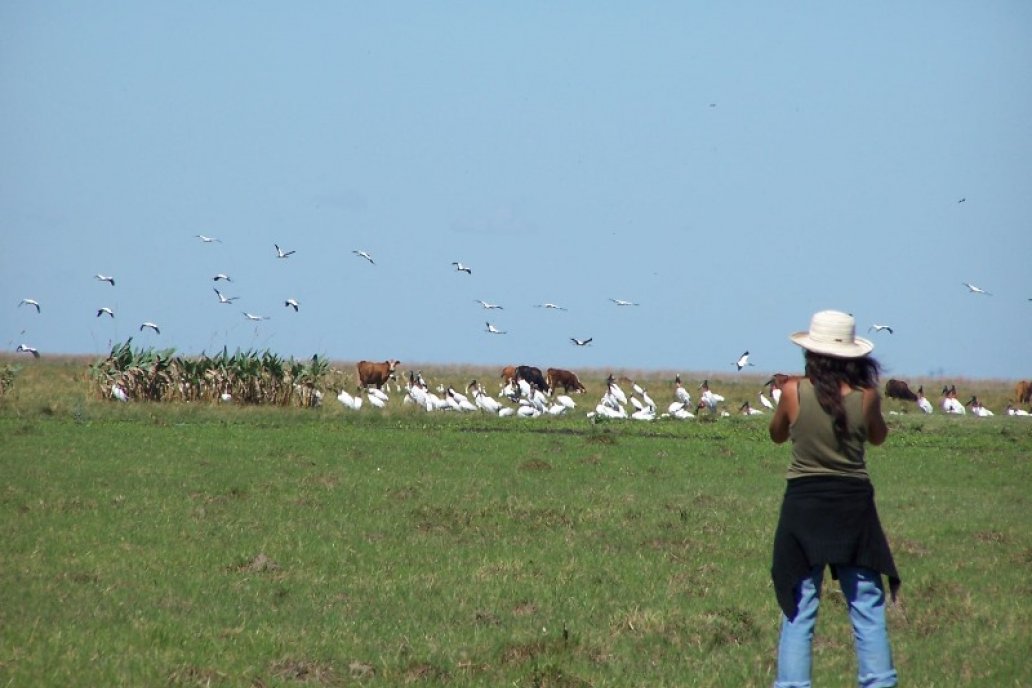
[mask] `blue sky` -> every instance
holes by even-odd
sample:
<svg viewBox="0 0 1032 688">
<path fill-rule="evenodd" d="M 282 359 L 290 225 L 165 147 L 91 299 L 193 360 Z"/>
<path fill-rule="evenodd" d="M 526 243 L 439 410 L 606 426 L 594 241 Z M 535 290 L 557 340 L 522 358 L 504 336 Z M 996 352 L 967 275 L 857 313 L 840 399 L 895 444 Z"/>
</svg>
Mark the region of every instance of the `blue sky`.
<svg viewBox="0 0 1032 688">
<path fill-rule="evenodd" d="M 530 364 L 545 367 L 727 371 L 746 348 L 758 372 L 799 370 L 802 355 L 786 338 L 824 307 L 854 312 L 863 335 L 873 322 L 892 324 L 895 333 L 870 333 L 887 375 L 1028 378 L 1032 330 L 1032 192 L 1032 5 L 1026 2 L 690 3 L 0 2 L 0 228 L 0 346 L 12 351 L 22 342 L 48 353 L 101 354 L 123 339 L 183 353 L 257 347 L 286 355 L 431 363 Z M 161 325 L 161 335 L 137 329 L 145 319 Z M 963 281 L 985 287 L 993 296 L 970 294 Z M 219 305 L 213 286 L 239 301 Z M 116 276 L 114 288 L 93 278 L 97 272 Z M 17 304 L 25 297 L 40 301 L 41 312 Z M 101 305 L 113 308 L 115 319 L 94 317 Z M 374 266 L 351 253 L 358 248 L 372 253 Z M 211 281 L 218 271 L 232 275 L 232 285 Z M 574 347 L 569 338 L 594 338 L 590 347 Z M 277 260 L 274 243 L 297 253 Z M 565 312 L 534 307 L 546 301 L 563 305 Z M 472 275 L 455 271 L 452 260 L 472 266 Z M 283 305 L 289 296 L 302 303 L 297 313 Z M 633 300 L 640 306 L 617 307 L 610 298 Z M 219 237 L 220 243 L 202 244 L 195 234 Z M 486 312 L 477 298 L 505 307 Z M 488 319 L 507 334 L 486 333 Z M 270 316 L 257 324 L 243 311 Z"/>
</svg>

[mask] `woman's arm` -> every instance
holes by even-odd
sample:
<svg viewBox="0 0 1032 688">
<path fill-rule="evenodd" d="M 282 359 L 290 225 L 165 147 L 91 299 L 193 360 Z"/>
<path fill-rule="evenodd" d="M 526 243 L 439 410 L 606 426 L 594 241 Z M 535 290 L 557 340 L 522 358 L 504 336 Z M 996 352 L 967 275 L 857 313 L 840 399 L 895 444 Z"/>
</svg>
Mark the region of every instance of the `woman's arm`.
<svg viewBox="0 0 1032 688">
<path fill-rule="evenodd" d="M 769 435 L 774 442 L 779 444 L 785 442 L 790 437 L 790 426 L 797 416 L 798 412 L 798 401 L 797 380 L 791 379 L 782 384 L 780 398 L 769 426 Z"/>
<path fill-rule="evenodd" d="M 879 445 L 884 442 L 888 434 L 888 429 L 881 411 L 881 396 L 876 388 L 868 388 L 863 390 L 863 406 L 865 423 L 867 428 L 867 439 L 873 445 Z"/>
</svg>

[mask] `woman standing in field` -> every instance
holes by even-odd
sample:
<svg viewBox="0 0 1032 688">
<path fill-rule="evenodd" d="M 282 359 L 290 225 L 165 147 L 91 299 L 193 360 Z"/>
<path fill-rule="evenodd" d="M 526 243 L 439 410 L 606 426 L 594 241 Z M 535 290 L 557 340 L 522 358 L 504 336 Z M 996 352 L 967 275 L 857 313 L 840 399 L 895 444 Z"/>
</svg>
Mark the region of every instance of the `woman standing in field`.
<svg viewBox="0 0 1032 688">
<path fill-rule="evenodd" d="M 792 459 L 774 542 L 772 576 L 777 599 L 783 613 L 775 688 L 807 688 L 811 687 L 812 640 L 819 606 L 825 565 L 830 567 L 847 601 L 858 661 L 858 685 L 864 688 L 884 688 L 898 685 L 886 628 L 885 597 L 881 576 L 886 575 L 894 598 L 900 582 L 875 506 L 874 492 L 865 463 L 865 444 L 880 445 L 889 433 L 882 414 L 878 389 L 879 363 L 869 355 L 874 344 L 855 335 L 855 318 L 839 311 L 821 311 L 812 316 L 809 332 L 797 332 L 789 338 L 805 350 L 805 375 L 785 383 L 768 431 L 775 444 L 792 439 Z"/>
</svg>

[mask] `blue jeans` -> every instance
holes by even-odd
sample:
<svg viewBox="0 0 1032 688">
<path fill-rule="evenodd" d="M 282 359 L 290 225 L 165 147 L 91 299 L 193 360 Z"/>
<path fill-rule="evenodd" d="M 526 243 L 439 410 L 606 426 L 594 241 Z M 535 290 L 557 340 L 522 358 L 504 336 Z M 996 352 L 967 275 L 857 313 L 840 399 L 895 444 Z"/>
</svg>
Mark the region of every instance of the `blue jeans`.
<svg viewBox="0 0 1032 688">
<path fill-rule="evenodd" d="M 893 665 L 887 632 L 885 614 L 885 597 L 880 574 L 867 568 L 836 565 L 840 585 L 848 604 L 849 616 L 854 630 L 855 646 L 858 662 L 858 685 L 862 688 L 889 688 L 897 685 L 897 674 Z M 774 684 L 775 688 L 811 688 L 812 642 L 820 600 L 824 566 L 817 566 L 797 584 L 795 592 L 798 600 L 798 613 L 793 621 L 783 615 L 779 645 L 777 678 Z"/>
</svg>

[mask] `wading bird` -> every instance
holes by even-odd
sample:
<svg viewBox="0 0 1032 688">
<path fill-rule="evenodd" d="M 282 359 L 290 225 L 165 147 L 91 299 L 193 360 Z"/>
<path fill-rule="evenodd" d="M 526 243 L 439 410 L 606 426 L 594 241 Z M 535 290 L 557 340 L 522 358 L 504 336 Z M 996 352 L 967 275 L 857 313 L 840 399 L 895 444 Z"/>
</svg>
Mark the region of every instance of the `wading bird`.
<svg viewBox="0 0 1032 688">
<path fill-rule="evenodd" d="M 265 316 L 254 314 L 247 312 L 242 312 L 248 320 L 255 321 L 259 321 L 266 320 L 270 319 L 269 316 Z"/>
<path fill-rule="evenodd" d="M 577 346 L 585 346 L 592 342 L 593 338 L 581 339 L 576 338 L 571 336 L 570 340 Z"/>
<path fill-rule="evenodd" d="M 749 351 L 745 351 L 738 359 L 735 364 L 738 371 L 747 366 L 753 366 L 754 364 L 748 361 L 749 355 Z"/>
<path fill-rule="evenodd" d="M 493 334 L 506 334 L 506 331 L 502 331 L 497 329 L 492 323 L 486 321 L 486 332 Z"/>
<path fill-rule="evenodd" d="M 232 279 L 227 274 L 223 273 L 219 273 L 213 276 L 213 281 L 218 281 L 222 280 L 223 281 L 232 282 Z"/>
<path fill-rule="evenodd" d="M 568 309 L 562 306 L 552 303 L 545 302 L 547 303 L 538 304 L 534 307 L 549 309 L 560 310 L 564 311 Z"/>
<path fill-rule="evenodd" d="M 292 255 L 296 252 L 295 250 L 285 251 L 280 248 L 278 244 L 274 244 L 275 249 L 277 254 L 277 258 L 281 258 L 282 259 L 287 258 Z"/>
<path fill-rule="evenodd" d="M 353 250 L 352 253 L 366 260 L 371 264 L 375 264 L 374 260 L 369 253 L 363 250 Z"/>
<path fill-rule="evenodd" d="M 635 302 L 630 301 L 621 299 L 610 298 L 609 300 L 618 306 L 638 306 L 639 304 Z"/>
<path fill-rule="evenodd" d="M 992 295 L 991 293 L 970 283 L 964 282 L 963 284 L 971 293 L 988 295 Z"/>
<path fill-rule="evenodd" d="M 32 354 L 34 358 L 40 358 L 40 352 L 35 348 L 24 344 L 20 344 L 16 349 L 16 352 L 24 353 L 28 353 Z"/>
<path fill-rule="evenodd" d="M 160 334 L 160 330 L 158 325 L 154 323 L 149 321 L 145 321 L 140 325 L 139 330 L 142 331 L 147 328 L 152 329 L 155 333 Z"/>
<path fill-rule="evenodd" d="M 204 243 L 212 243 L 216 242 L 221 243 L 221 240 L 215 237 L 210 237 L 202 234 L 198 234 L 194 236 L 199 239 Z"/>
<path fill-rule="evenodd" d="M 472 274 L 471 268 L 462 264 L 460 261 L 455 261 L 450 264 L 456 267 L 456 271 L 465 272 L 470 275 Z"/>
<path fill-rule="evenodd" d="M 889 334 L 893 334 L 893 330 L 891 326 L 882 324 L 877 324 L 872 324 L 868 329 L 868 332 L 874 331 L 875 332 L 887 331 Z"/>
<path fill-rule="evenodd" d="M 107 307 L 102 307 L 97 310 L 96 317 L 100 317 L 100 316 L 105 314 L 114 319 L 114 314 L 111 308 Z"/>
<path fill-rule="evenodd" d="M 220 304 L 230 304 L 234 301 L 240 297 L 228 297 L 224 296 L 222 292 L 218 289 L 213 287 L 213 289 L 217 295 Z"/>
<path fill-rule="evenodd" d="M 485 309 L 502 309 L 504 308 L 500 305 L 487 302 L 477 299 L 475 301 L 481 305 Z"/>
<path fill-rule="evenodd" d="M 115 280 L 113 276 L 104 275 L 104 274 L 99 273 L 94 276 L 99 281 L 104 281 L 108 282 L 111 286 L 115 286 Z"/>
<path fill-rule="evenodd" d="M 40 312 L 40 304 L 36 300 L 29 298 L 24 298 L 19 302 L 18 306 L 27 305 L 34 307 L 39 314 Z"/>
<path fill-rule="evenodd" d="M 299 303 L 296 299 L 292 298 L 285 299 L 284 306 L 287 307 L 292 307 L 296 313 L 299 309 Z"/>
</svg>

